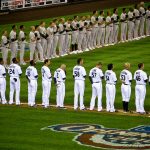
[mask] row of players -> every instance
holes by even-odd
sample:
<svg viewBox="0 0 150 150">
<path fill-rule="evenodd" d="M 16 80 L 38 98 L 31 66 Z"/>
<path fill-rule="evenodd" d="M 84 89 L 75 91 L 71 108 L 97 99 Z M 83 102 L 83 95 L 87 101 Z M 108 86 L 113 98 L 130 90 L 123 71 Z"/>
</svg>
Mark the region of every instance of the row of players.
<svg viewBox="0 0 150 150">
<path fill-rule="evenodd" d="M 80 53 L 104 46 L 113 45 L 118 43 L 119 23 L 121 26 L 121 34 L 120 41 L 122 42 L 131 41 L 135 38 L 137 40 L 145 36 L 145 21 L 146 23 L 146 36 L 150 36 L 150 6 L 148 6 L 147 11 L 144 7 L 144 3 L 143 2 L 138 5 L 136 5 L 134 9 L 130 7 L 128 14 L 125 7 L 122 11 L 120 18 L 116 7 L 113 11 L 113 14 L 108 10 L 106 18 L 103 10 L 98 15 L 98 11 L 93 11 L 93 15 L 85 17 L 86 16 L 77 17 L 79 16 L 74 16 L 74 19 L 69 19 L 65 21 L 64 17 L 60 19 L 55 19 L 51 21 L 48 28 L 46 29 L 45 22 L 41 21 L 40 25 L 32 26 L 29 35 L 30 60 L 43 61 L 47 58 L 49 59 L 51 58 L 68 55 L 69 53 L 73 54 Z M 17 36 L 17 27 L 13 24 L 12 29 L 8 37 L 7 31 L 4 31 L 2 37 L 2 51 L 4 63 L 6 66 L 7 62 L 8 50 L 9 44 L 11 51 L 11 59 L 17 56 L 18 43 L 20 46 L 20 64 L 25 64 L 24 57 L 24 53 L 27 35 L 26 34 L 24 25 L 21 25 L 20 28 L 19 36 Z M 56 50 L 58 46 L 59 52 L 58 56 Z"/>
<path fill-rule="evenodd" d="M 115 102 L 116 88 L 115 86 L 117 82 L 117 78 L 115 73 L 113 70 L 113 64 L 108 64 L 108 70 L 103 75 L 102 67 L 102 63 L 98 62 L 95 67 L 90 70 L 89 77 L 90 81 L 92 85 L 92 96 L 90 104 L 90 110 L 93 110 L 95 106 L 95 100 L 98 96 L 98 111 L 102 111 L 102 79 L 106 79 L 106 110 L 109 112 L 115 112 L 114 103 Z M 78 108 L 78 95 L 79 97 L 79 106 L 80 110 L 85 110 L 84 101 L 84 93 L 85 87 L 86 71 L 83 65 L 83 59 L 79 58 L 77 61 L 77 65 L 73 68 L 73 77 L 75 81 L 74 84 L 74 109 L 77 110 Z M 136 98 L 135 96 L 136 112 L 138 113 L 145 114 L 144 106 L 144 102 L 146 93 L 146 84 L 148 80 L 147 74 L 143 71 L 144 67 L 143 63 L 138 64 L 138 70 L 134 74 L 134 79 L 136 82 L 135 92 Z M 14 91 L 16 91 L 16 95 L 15 99 L 16 101 L 16 105 L 20 105 L 20 77 L 22 73 L 21 67 L 19 66 L 16 58 L 13 58 L 12 61 L 13 63 L 9 66 L 8 72 L 10 76 L 10 91 L 9 104 L 14 104 Z M 124 70 L 121 71 L 120 75 L 120 79 L 122 82 L 121 88 L 123 105 L 123 110 L 128 113 L 128 104 L 130 100 L 131 90 L 132 75 L 130 71 L 130 63 L 124 63 Z M 56 102 L 56 106 L 60 108 L 64 108 L 65 89 L 66 71 L 66 65 L 62 64 L 54 73 L 54 82 L 56 86 L 57 91 Z M 37 90 L 37 86 L 38 74 L 37 70 L 35 67 L 35 61 L 31 60 L 30 65 L 26 70 L 25 74 L 28 81 L 28 105 L 33 107 L 35 104 L 35 98 Z M 49 68 L 50 60 L 46 59 L 42 68 L 41 67 L 43 95 L 42 96 L 42 104 L 45 108 L 49 107 L 49 102 L 51 87 L 52 77 L 51 72 Z M 2 104 L 6 104 L 7 102 L 5 97 L 6 85 L 6 72 L 4 67 L 2 58 L 0 58 L 0 90 L 1 94 Z"/>
</svg>

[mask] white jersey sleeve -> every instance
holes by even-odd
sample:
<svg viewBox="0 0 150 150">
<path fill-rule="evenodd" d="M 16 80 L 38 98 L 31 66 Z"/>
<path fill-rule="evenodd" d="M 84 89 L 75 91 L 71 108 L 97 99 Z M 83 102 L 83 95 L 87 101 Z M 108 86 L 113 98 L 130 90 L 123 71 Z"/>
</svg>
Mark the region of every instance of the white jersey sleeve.
<svg viewBox="0 0 150 150">
<path fill-rule="evenodd" d="M 0 78 L 6 77 L 6 71 L 4 66 L 0 65 Z"/>
</svg>

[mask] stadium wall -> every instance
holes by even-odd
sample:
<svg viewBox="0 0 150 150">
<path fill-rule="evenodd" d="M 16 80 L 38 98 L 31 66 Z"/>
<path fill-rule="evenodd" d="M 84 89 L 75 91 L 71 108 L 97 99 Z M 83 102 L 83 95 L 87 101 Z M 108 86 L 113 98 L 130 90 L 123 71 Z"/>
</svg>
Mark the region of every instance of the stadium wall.
<svg viewBox="0 0 150 150">
<path fill-rule="evenodd" d="M 19 22 L 29 21 L 42 19 L 47 18 L 60 16 L 69 15 L 77 13 L 87 12 L 100 9 L 110 8 L 122 6 L 130 5 L 141 2 L 141 0 L 94 0 L 84 3 L 69 3 L 61 5 L 49 6 L 42 8 L 44 7 L 34 8 L 25 10 L 13 11 L 8 12 L 10 13 L 5 13 L 0 15 L 0 24 L 7 24 Z M 149 2 L 149 0 L 145 0 L 144 2 Z"/>
</svg>

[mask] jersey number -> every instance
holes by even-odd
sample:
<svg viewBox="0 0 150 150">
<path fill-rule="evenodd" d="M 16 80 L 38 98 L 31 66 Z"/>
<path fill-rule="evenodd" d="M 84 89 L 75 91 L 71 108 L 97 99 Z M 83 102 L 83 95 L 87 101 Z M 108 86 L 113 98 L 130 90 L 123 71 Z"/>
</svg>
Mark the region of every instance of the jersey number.
<svg viewBox="0 0 150 150">
<path fill-rule="evenodd" d="M 97 74 L 95 73 L 97 72 L 92 72 L 92 78 L 95 78 Z"/>
<path fill-rule="evenodd" d="M 10 69 L 9 72 L 9 74 L 15 74 L 15 70 L 14 69 Z"/>
<path fill-rule="evenodd" d="M 43 68 L 42 71 L 42 76 L 44 77 L 45 70 Z"/>
<path fill-rule="evenodd" d="M 109 81 L 109 76 L 106 76 L 106 81 Z"/>
<path fill-rule="evenodd" d="M 121 80 L 125 81 L 125 75 L 121 75 Z"/>
<path fill-rule="evenodd" d="M 78 71 L 75 71 L 74 74 L 75 77 L 79 77 L 80 75 Z"/>
<path fill-rule="evenodd" d="M 138 81 L 142 81 L 141 80 L 140 76 L 136 76 L 136 80 Z"/>
<path fill-rule="evenodd" d="M 27 76 L 31 77 L 30 76 L 30 71 L 27 71 Z"/>
</svg>

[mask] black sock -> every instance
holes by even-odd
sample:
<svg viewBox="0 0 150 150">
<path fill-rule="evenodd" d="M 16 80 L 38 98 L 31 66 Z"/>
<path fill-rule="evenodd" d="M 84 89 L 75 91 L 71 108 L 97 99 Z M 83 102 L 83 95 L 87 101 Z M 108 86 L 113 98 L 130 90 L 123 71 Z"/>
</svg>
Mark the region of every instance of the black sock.
<svg viewBox="0 0 150 150">
<path fill-rule="evenodd" d="M 126 111 L 125 106 L 125 101 L 123 101 L 123 111 Z"/>
<path fill-rule="evenodd" d="M 78 50 L 78 46 L 79 45 L 75 44 L 75 50 Z"/>
<path fill-rule="evenodd" d="M 74 51 L 74 47 L 75 47 L 73 43 L 71 46 L 72 51 Z"/>
<path fill-rule="evenodd" d="M 126 103 L 126 111 L 130 111 L 128 109 L 128 102 L 124 102 Z"/>
</svg>

